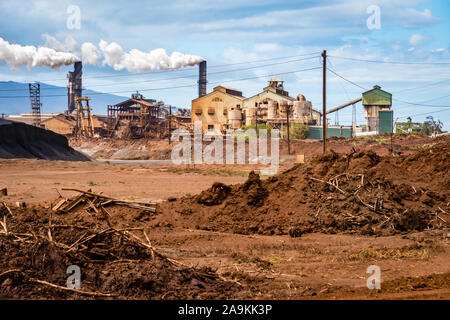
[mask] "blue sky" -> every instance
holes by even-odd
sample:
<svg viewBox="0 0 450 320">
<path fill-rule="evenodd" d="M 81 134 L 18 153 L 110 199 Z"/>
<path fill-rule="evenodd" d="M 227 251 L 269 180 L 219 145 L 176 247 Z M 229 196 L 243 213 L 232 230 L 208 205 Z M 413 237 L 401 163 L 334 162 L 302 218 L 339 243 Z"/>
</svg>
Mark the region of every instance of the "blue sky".
<svg viewBox="0 0 450 320">
<path fill-rule="evenodd" d="M 394 117 L 401 121 L 411 114 L 414 121 L 423 121 L 428 113 L 442 120 L 446 130 L 450 130 L 450 98 L 450 65 L 426 64 L 383 64 L 345 60 L 336 57 L 346 57 L 369 60 L 412 62 L 449 62 L 450 0 L 416 0 L 300 1 L 266 0 L 252 1 L 238 0 L 216 1 L 198 0 L 132 1 L 1 1 L 0 3 L 0 37 L 9 42 L 24 45 L 49 45 L 49 36 L 68 50 L 76 50 L 84 42 L 89 41 L 98 46 L 100 40 L 119 43 L 126 52 L 134 48 L 147 52 L 157 48 L 202 56 L 208 61 L 208 92 L 219 83 L 242 90 L 245 96 L 253 96 L 266 85 L 267 75 L 321 66 L 319 58 L 267 66 L 274 63 L 300 59 L 290 58 L 257 63 L 248 63 L 219 67 L 221 65 L 315 53 L 327 49 L 329 56 L 329 66 L 342 76 L 365 88 L 369 88 L 377 84 L 394 95 Z M 190 107 L 191 100 L 197 97 L 196 79 L 198 71 L 194 66 L 179 71 L 132 74 L 101 64 L 97 66 L 86 65 L 84 71 L 84 85 L 94 90 L 108 92 L 141 90 L 149 98 L 155 98 L 180 107 Z M 321 109 L 321 69 L 277 76 L 286 81 L 285 86 L 292 96 L 302 93 L 313 102 L 313 108 Z M 59 71 L 43 68 L 21 68 L 13 72 L 5 62 L 0 62 L 0 81 L 38 81 L 65 86 L 68 67 L 62 67 Z M 364 90 L 341 79 L 329 72 L 327 104 L 329 108 L 359 97 Z M 81 28 L 69 30 L 66 26 L 69 5 L 78 5 L 81 11 Z M 366 22 L 370 15 L 366 11 L 371 4 L 380 7 L 381 29 L 368 30 Z M 351 124 L 352 114 L 350 109 L 339 112 L 339 123 L 346 125 Z M 364 124 L 363 110 L 360 103 L 357 107 L 357 121 Z M 144 90 L 189 85 L 178 89 Z M 401 101 L 428 104 L 429 106 L 410 105 Z M 262 78 L 242 81 L 230 81 L 250 77 Z M 335 115 L 330 115 L 330 123 L 335 123 Z M 182 76 L 187 78 L 163 80 Z M 212 73 L 239 69 L 225 73 Z"/>
</svg>

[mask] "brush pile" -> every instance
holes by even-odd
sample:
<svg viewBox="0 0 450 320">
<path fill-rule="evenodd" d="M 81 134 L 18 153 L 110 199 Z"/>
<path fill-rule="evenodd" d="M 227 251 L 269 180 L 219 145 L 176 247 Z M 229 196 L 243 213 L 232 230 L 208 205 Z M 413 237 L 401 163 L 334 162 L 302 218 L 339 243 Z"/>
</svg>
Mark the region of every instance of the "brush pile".
<svg viewBox="0 0 450 320">
<path fill-rule="evenodd" d="M 288 234 L 295 237 L 307 232 L 323 232 L 330 233 L 343 232 L 373 235 L 385 235 L 430 229 L 448 228 L 450 205 L 450 176 L 448 172 L 448 160 L 450 156 L 450 145 L 446 143 L 408 156 L 382 157 L 370 151 L 358 152 L 354 150 L 348 154 L 339 154 L 332 151 L 316 158 L 306 165 L 298 165 L 282 173 L 264 180 L 252 172 L 244 184 L 228 186 L 217 183 L 197 196 L 181 198 L 173 202 L 161 204 L 161 215 L 153 222 L 155 226 L 172 226 L 181 225 L 186 227 L 249 234 L 253 233 L 266 234 Z"/>
<path fill-rule="evenodd" d="M 0 299 L 160 299 L 210 299 L 227 298 L 238 289 L 234 282 L 229 282 L 211 270 L 205 270 L 188 266 L 161 254 L 153 246 L 145 229 L 137 226 L 136 221 L 142 220 L 143 216 L 151 215 L 154 209 L 143 204 L 112 199 L 85 190 L 78 196 L 67 199 L 59 199 L 56 204 L 47 208 L 40 207 L 16 208 L 0 205 L 0 250 L 2 254 L 0 261 Z M 67 288 L 67 268 L 72 265 L 78 266 L 81 271 L 81 289 Z M 120 214 L 125 211 L 129 219 L 123 219 Z M 104 212 L 104 206 L 108 206 L 109 210 Z"/>
</svg>

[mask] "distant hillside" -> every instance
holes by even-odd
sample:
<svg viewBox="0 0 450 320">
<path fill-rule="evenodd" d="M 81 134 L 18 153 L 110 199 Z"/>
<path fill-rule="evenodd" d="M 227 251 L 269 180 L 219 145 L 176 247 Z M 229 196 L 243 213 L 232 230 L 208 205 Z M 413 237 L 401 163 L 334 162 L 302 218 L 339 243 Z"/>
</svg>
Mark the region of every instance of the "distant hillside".
<svg viewBox="0 0 450 320">
<path fill-rule="evenodd" d="M 22 83 L 10 81 L 6 82 L 0 80 L 0 114 L 4 113 L 8 115 L 26 113 L 31 111 L 28 87 L 28 83 Z M 67 109 L 67 87 L 59 87 L 43 83 L 41 83 L 41 97 L 42 107 L 41 112 L 46 113 L 61 112 Z M 129 97 L 120 96 L 109 94 L 94 94 L 98 92 L 88 89 L 83 91 L 83 95 L 91 97 L 90 104 L 95 114 L 106 114 L 107 110 L 107 105 L 111 104 L 115 104 L 128 98 Z M 22 96 L 19 98 L 13 98 L 12 96 Z M 58 96 L 48 97 L 45 96 L 57 95 Z M 6 96 L 11 96 L 10 98 L 2 98 Z"/>
</svg>

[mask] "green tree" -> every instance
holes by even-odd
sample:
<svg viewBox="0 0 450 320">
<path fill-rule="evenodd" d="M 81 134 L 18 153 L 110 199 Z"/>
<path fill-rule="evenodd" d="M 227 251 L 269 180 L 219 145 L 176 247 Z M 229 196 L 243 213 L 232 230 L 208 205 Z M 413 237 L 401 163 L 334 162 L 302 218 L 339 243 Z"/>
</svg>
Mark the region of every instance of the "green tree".
<svg viewBox="0 0 450 320">
<path fill-rule="evenodd" d="M 433 116 L 428 116 L 426 117 L 427 121 L 424 122 L 424 126 L 426 127 L 426 135 L 432 135 L 434 131 L 437 134 L 442 133 L 442 129 L 443 125 L 442 121 L 438 119 L 436 121 Z"/>
<path fill-rule="evenodd" d="M 309 133 L 309 129 L 308 125 L 299 123 L 290 123 L 290 129 L 289 133 L 291 139 L 305 139 L 308 137 Z M 284 126 L 281 133 L 282 133 L 283 138 L 287 138 L 287 126 Z"/>
</svg>

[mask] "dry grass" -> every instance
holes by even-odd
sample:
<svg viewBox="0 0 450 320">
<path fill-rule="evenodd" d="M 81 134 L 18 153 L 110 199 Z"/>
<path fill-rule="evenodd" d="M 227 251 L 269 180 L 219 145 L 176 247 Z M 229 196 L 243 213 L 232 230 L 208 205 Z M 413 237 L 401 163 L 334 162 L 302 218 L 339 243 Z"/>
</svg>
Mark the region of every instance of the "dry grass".
<svg viewBox="0 0 450 320">
<path fill-rule="evenodd" d="M 369 260 L 392 259 L 417 259 L 422 260 L 426 259 L 430 257 L 430 253 L 428 249 L 420 248 L 402 248 L 398 249 L 386 248 L 377 248 L 369 247 L 360 251 L 359 253 L 350 255 L 349 258 L 351 260 Z"/>
<path fill-rule="evenodd" d="M 180 166 L 178 167 L 174 166 L 169 168 L 168 166 L 167 171 L 171 173 L 184 174 L 196 174 L 203 175 L 226 176 L 233 176 L 248 177 L 249 170 L 235 170 L 227 168 L 223 169 L 210 168 L 204 167 L 194 168 L 196 167 L 190 167 Z"/>
</svg>

